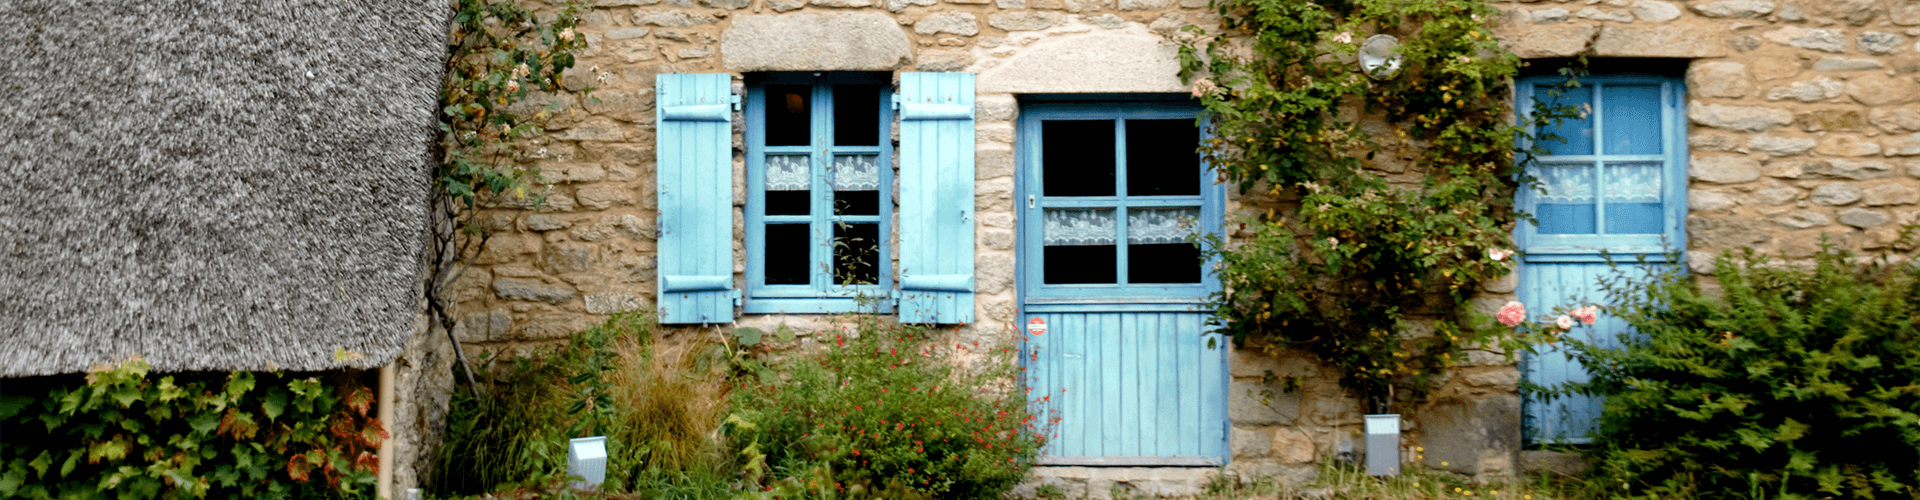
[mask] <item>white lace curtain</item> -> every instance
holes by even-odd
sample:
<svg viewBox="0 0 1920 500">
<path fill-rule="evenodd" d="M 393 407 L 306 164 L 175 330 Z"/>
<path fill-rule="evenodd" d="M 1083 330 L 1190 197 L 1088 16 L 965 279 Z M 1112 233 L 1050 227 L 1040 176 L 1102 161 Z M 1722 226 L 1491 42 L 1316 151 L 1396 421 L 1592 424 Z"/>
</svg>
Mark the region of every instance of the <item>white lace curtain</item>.
<svg viewBox="0 0 1920 500">
<path fill-rule="evenodd" d="M 803 191 L 811 189 L 811 179 L 810 158 L 806 155 L 770 155 L 766 157 L 765 182 L 767 191 Z"/>
<path fill-rule="evenodd" d="M 1115 245 L 1118 239 L 1117 222 L 1114 209 L 1050 209 L 1043 212 L 1043 244 L 1049 246 L 1076 246 Z M 1127 218 L 1128 242 L 1134 244 L 1186 243 L 1189 234 L 1193 233 L 1200 211 L 1196 208 L 1152 208 L 1130 210 Z"/>
<path fill-rule="evenodd" d="M 833 177 L 833 189 L 841 191 L 874 191 L 880 189 L 880 171 L 876 155 L 836 155 L 832 169 Z M 803 191 L 811 189 L 811 163 L 809 155 L 768 155 L 765 164 L 765 182 L 767 191 Z"/>
<path fill-rule="evenodd" d="M 1609 203 L 1657 203 L 1661 201 L 1663 170 L 1661 162 L 1617 162 L 1606 164 L 1605 201 Z M 1540 193 L 1542 202 L 1552 204 L 1590 204 L 1594 202 L 1596 190 L 1595 172 L 1592 166 L 1585 164 L 1571 165 L 1547 165 L 1537 169 L 1536 175 L 1541 182 L 1544 192 Z"/>
</svg>

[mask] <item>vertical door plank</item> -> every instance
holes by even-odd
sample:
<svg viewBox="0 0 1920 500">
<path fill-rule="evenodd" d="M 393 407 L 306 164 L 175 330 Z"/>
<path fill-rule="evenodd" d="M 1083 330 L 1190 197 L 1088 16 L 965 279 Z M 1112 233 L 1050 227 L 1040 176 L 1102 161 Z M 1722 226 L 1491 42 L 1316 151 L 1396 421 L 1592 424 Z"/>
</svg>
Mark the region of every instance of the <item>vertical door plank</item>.
<svg viewBox="0 0 1920 500">
<path fill-rule="evenodd" d="M 661 323 L 723 323 L 732 321 L 732 243 L 731 80 L 728 74 L 673 74 L 656 76 L 657 107 L 656 186 L 660 210 L 660 229 L 658 237 L 659 285 L 657 306 Z"/>
</svg>

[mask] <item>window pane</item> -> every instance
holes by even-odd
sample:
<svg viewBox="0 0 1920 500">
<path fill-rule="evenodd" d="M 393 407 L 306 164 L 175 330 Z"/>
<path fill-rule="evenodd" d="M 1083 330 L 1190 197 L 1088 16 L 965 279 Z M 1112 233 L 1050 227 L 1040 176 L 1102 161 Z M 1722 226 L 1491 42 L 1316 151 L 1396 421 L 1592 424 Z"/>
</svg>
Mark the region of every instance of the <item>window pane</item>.
<svg viewBox="0 0 1920 500">
<path fill-rule="evenodd" d="M 1591 112 L 1592 86 L 1565 89 L 1555 86 L 1535 87 L 1535 103 L 1556 107 L 1565 106 L 1573 106 L 1577 116 L 1560 122 L 1557 126 L 1550 123 L 1539 130 L 1543 137 L 1536 141 L 1536 145 L 1546 148 L 1549 155 L 1593 155 L 1593 131 L 1588 116 Z M 1556 98 L 1549 94 L 1553 91 L 1562 91 L 1561 95 Z M 1556 135 L 1559 139 L 1543 138 L 1547 134 Z"/>
<path fill-rule="evenodd" d="M 834 202 L 834 215 L 879 215 L 880 169 L 876 155 L 837 155 L 833 170 Z"/>
<path fill-rule="evenodd" d="M 768 224 L 765 229 L 765 247 L 763 257 L 765 264 L 765 282 L 770 285 L 809 285 L 809 274 L 808 270 L 811 246 L 808 240 L 808 224 Z"/>
<path fill-rule="evenodd" d="M 1173 243 L 1171 244 L 1129 244 L 1129 261 L 1128 266 L 1130 283 L 1200 283 L 1202 263 L 1199 246 L 1189 243 Z"/>
<path fill-rule="evenodd" d="M 1197 207 L 1175 208 L 1129 209 L 1127 224 L 1127 238 L 1129 246 L 1128 279 L 1129 283 L 1199 283 L 1201 274 L 1200 248 L 1187 239 L 1197 227 L 1200 211 Z"/>
<path fill-rule="evenodd" d="M 1132 196 L 1198 196 L 1200 187 L 1198 144 L 1199 132 L 1192 119 L 1170 120 L 1126 120 L 1127 178 L 1127 195 Z"/>
<path fill-rule="evenodd" d="M 770 215 L 806 215 L 810 213 L 810 198 L 811 180 L 810 157 L 806 155 L 770 155 L 766 157 L 764 172 L 765 184 L 765 214 Z"/>
<path fill-rule="evenodd" d="M 766 146 L 802 146 L 810 144 L 811 87 L 806 85 L 767 85 L 766 89 L 765 124 Z"/>
<path fill-rule="evenodd" d="M 1043 212 L 1044 283 L 1057 284 L 1115 283 L 1117 278 L 1117 223 L 1114 209 L 1048 209 Z"/>
<path fill-rule="evenodd" d="M 1602 105 L 1601 110 L 1606 154 L 1662 154 L 1661 105 L 1660 87 L 1656 85 L 1607 85 L 1601 88 Z"/>
<path fill-rule="evenodd" d="M 880 144 L 879 130 L 880 85 L 835 85 L 833 89 L 834 131 L 834 144 L 841 146 L 876 146 Z"/>
<path fill-rule="evenodd" d="M 877 284 L 880 255 L 878 224 L 863 223 L 849 224 L 836 224 L 834 233 L 833 258 L 833 269 L 834 283 L 842 285 L 867 284 Z"/>
<path fill-rule="evenodd" d="M 1115 122 L 1111 120 L 1048 120 L 1042 122 L 1043 152 L 1043 192 L 1045 196 L 1111 196 L 1115 194 Z"/>
<path fill-rule="evenodd" d="M 1595 232 L 1595 185 L 1593 167 L 1588 164 L 1570 164 L 1552 165 L 1542 165 L 1536 172 L 1544 192 L 1537 193 L 1536 217 L 1539 221 L 1538 234 L 1591 234 Z"/>
<path fill-rule="evenodd" d="M 1662 232 L 1662 222 L 1663 164 L 1659 162 L 1614 162 L 1606 164 L 1605 203 L 1605 232 L 1609 234 L 1656 234 Z"/>
</svg>

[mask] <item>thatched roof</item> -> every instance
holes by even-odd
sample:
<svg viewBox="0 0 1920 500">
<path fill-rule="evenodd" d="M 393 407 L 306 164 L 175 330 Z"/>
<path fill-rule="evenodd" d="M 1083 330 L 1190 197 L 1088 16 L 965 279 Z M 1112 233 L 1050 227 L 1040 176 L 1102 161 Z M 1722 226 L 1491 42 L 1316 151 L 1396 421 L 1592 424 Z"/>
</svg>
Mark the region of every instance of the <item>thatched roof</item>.
<svg viewBox="0 0 1920 500">
<path fill-rule="evenodd" d="M 447 0 L 322 0 L 187 2 L 143 0 L 9 0 L 0 4 L 0 169 L 0 377 L 84 371 L 90 364 L 141 355 L 158 370 L 317 369 L 385 364 L 397 354 L 415 322 L 427 212 L 428 156 L 448 25 Z M 337 348 L 361 354 L 357 360 L 336 361 Z"/>
</svg>

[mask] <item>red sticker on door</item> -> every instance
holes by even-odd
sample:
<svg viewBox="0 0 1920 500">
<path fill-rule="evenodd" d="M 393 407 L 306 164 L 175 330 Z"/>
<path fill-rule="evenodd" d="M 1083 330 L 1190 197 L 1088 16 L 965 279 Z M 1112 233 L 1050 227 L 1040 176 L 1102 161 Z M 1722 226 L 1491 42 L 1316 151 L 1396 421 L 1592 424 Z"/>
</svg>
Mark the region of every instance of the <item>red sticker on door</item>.
<svg viewBox="0 0 1920 500">
<path fill-rule="evenodd" d="M 1032 317 L 1028 322 L 1027 329 L 1031 334 L 1036 336 L 1044 334 L 1048 328 L 1046 322 L 1043 318 L 1037 317 Z"/>
</svg>

